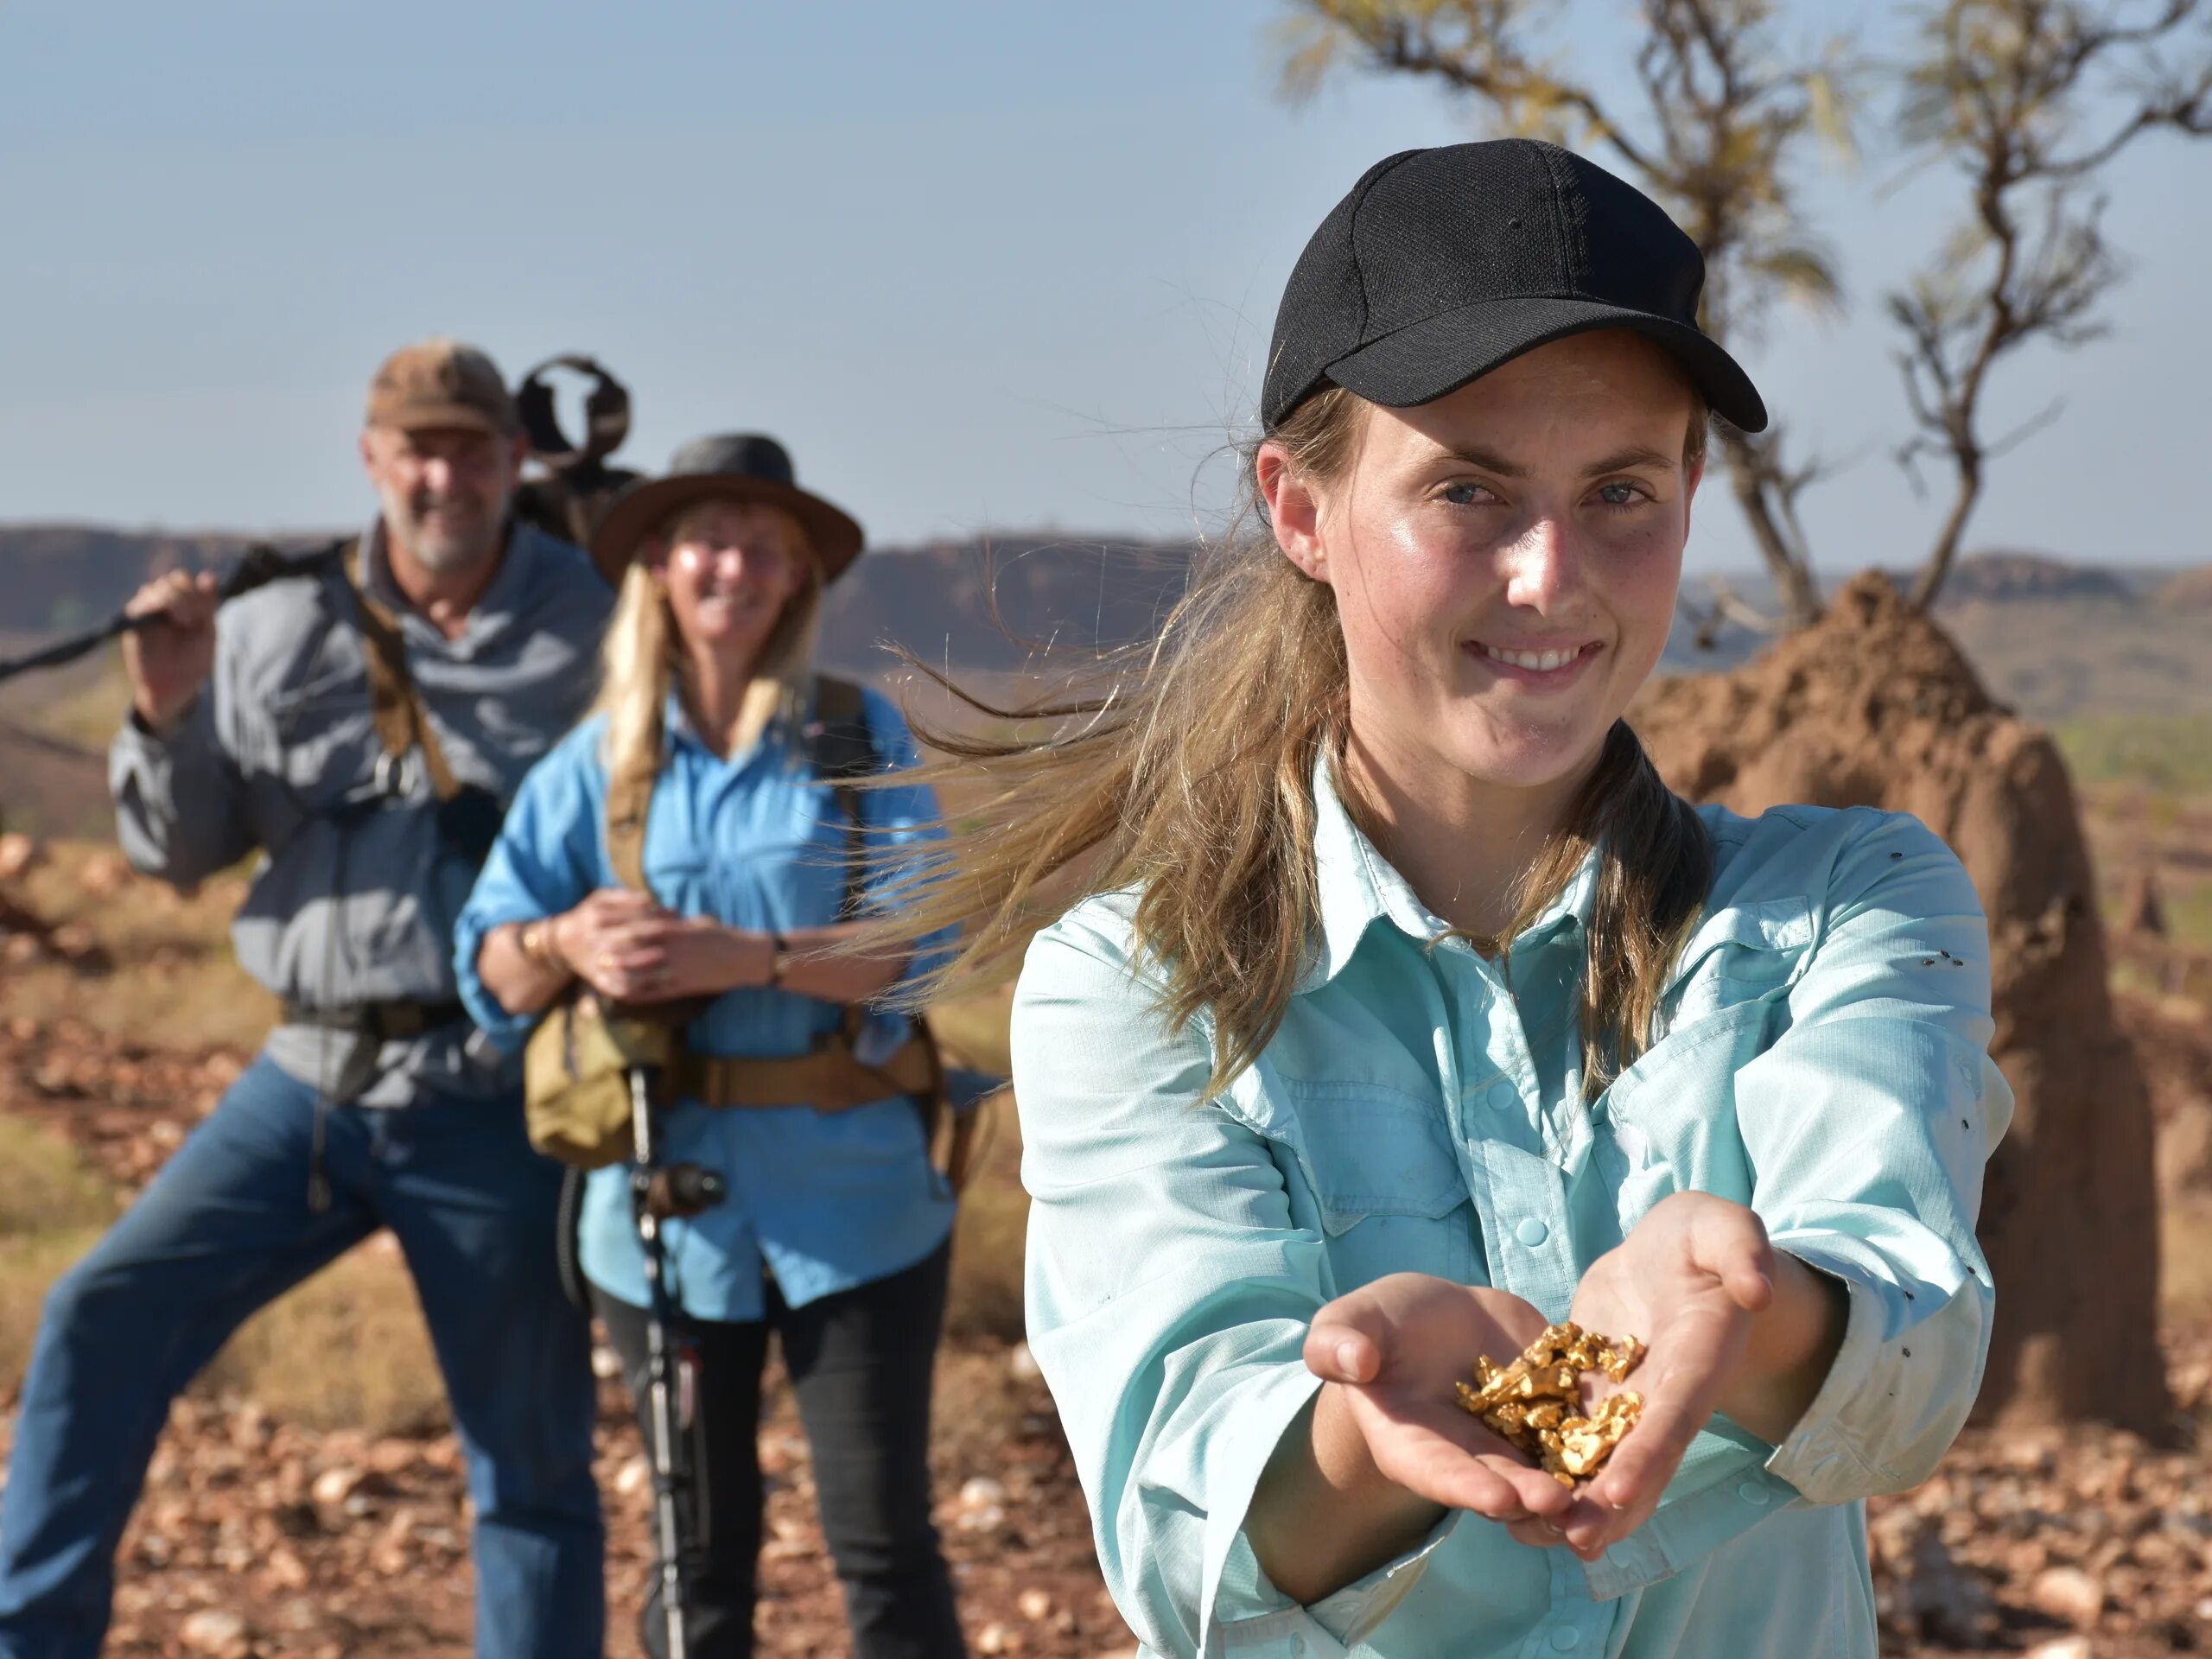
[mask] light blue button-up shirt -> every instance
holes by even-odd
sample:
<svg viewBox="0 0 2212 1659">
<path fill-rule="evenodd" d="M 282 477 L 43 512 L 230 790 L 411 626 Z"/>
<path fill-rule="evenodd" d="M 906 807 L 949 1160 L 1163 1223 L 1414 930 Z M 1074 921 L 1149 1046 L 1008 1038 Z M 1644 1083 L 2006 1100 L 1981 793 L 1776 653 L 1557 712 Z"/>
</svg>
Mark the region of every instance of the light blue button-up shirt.
<svg viewBox="0 0 2212 1659">
<path fill-rule="evenodd" d="M 1587 1107 L 1571 1010 L 1594 887 L 1594 863 L 1512 951 L 1509 976 L 1446 931 L 1357 830 L 1320 778 L 1315 843 L 1322 906 L 1313 965 L 1259 1061 L 1213 1100 L 1205 1022 L 1173 1038 L 1154 1010 L 1160 975 L 1133 955 L 1129 894 L 1088 899 L 1035 939 L 1014 1001 L 1012 1045 L 1031 1209 L 1027 1293 L 1030 1338 L 1074 1446 L 1109 1587 L 1152 1654 L 1491 1659 L 1574 1653 L 1641 1659 L 1872 1659 L 1877 1643 L 1862 1500 L 1923 1479 L 1964 1421 L 1985 1362 L 1993 1294 L 1974 1232 L 1985 1162 L 2010 1119 L 2012 1094 L 1988 1058 L 1990 978 L 1985 918 L 1957 858 L 1910 817 L 1785 806 L 1752 820 L 1702 808 L 1718 849 L 1709 906 L 1675 969 L 1660 1040 Z M 1510 1290 L 1560 1320 L 1583 1272 L 1662 1198 L 1679 1190 L 1707 1191 L 1755 1208 L 1777 1245 L 1842 1281 L 1848 1325 L 1828 1380 L 1786 1443 L 1774 1446 L 1718 1417 L 1693 1446 L 1654 1518 L 1596 1562 L 1524 1544 L 1471 1513 L 1448 1516 L 1421 1548 L 1311 1607 L 1295 1606 L 1265 1579 L 1242 1531 L 1256 1480 L 1319 1383 L 1300 1362 L 1305 1331 L 1323 1303 L 1387 1273 L 1410 1270 Z"/>
<path fill-rule="evenodd" d="M 954 1211 L 950 1191 L 931 1165 L 916 1106 L 899 1097 L 830 1115 L 809 1105 L 717 1109 L 685 1098 L 664 1114 L 661 1156 L 720 1172 L 729 1191 L 721 1205 L 664 1227 L 671 1287 L 685 1311 L 705 1319 L 749 1320 L 762 1318 L 764 1264 L 791 1306 L 888 1276 L 924 1259 L 948 1236 Z M 702 743 L 671 698 L 666 753 L 647 815 L 642 862 L 652 891 L 671 910 L 749 930 L 785 931 L 835 925 L 844 893 L 847 827 L 832 791 L 817 778 L 798 735 L 779 721 L 751 752 L 724 760 Z M 527 775 L 455 931 L 456 977 L 472 1015 L 495 1043 L 519 1048 L 536 1017 L 509 1015 L 484 987 L 475 964 L 485 936 L 498 926 L 562 912 L 598 888 L 620 886 L 607 856 L 603 717 L 584 721 Z M 693 1053 L 766 1057 L 799 1055 L 844 1019 L 840 1006 L 775 988 L 743 988 L 721 995 L 685 1030 Z M 613 1296 L 642 1307 L 648 1298 L 624 1164 L 589 1176 L 578 1229 L 584 1274 Z M 928 838 L 938 817 L 930 791 L 914 786 L 865 791 L 860 798 L 870 855 Z M 878 756 L 892 770 L 916 764 L 913 740 L 893 704 L 869 690 L 865 709 Z M 868 1037 L 890 1046 L 903 1033 L 904 1021 L 877 1014 Z M 909 974 L 931 966 L 934 943 L 910 961 Z"/>
</svg>

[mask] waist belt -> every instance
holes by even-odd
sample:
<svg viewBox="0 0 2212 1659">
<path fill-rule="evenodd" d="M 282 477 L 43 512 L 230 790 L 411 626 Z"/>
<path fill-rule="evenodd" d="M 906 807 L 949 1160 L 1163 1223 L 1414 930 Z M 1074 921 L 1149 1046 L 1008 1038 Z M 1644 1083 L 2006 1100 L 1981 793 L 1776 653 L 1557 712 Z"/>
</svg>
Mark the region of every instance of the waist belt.
<svg viewBox="0 0 2212 1659">
<path fill-rule="evenodd" d="M 453 1025 L 466 1023 L 469 1018 L 465 1006 L 457 1001 L 430 1002 L 410 1001 L 372 1001 L 336 1008 L 315 1008 L 288 999 L 283 1002 L 282 1020 L 284 1024 L 372 1035 L 379 1041 L 410 1039 Z"/>
<path fill-rule="evenodd" d="M 901 1096 L 933 1097 L 938 1086 L 939 1062 L 932 1044 L 918 1034 L 874 1065 L 859 1060 L 847 1033 L 836 1031 L 817 1039 L 815 1048 L 806 1054 L 781 1058 L 721 1057 L 681 1052 L 670 1064 L 664 1075 L 672 1093 L 716 1108 L 758 1108 L 807 1105 L 820 1112 L 837 1112 Z"/>
</svg>

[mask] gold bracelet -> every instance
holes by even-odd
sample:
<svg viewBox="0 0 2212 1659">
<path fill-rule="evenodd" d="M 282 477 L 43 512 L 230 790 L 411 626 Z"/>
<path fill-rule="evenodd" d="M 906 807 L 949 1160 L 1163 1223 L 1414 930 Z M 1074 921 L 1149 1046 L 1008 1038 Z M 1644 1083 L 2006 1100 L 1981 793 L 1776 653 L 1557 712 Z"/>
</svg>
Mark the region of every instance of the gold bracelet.
<svg viewBox="0 0 2212 1659">
<path fill-rule="evenodd" d="M 550 918 L 541 918 L 524 925 L 519 936 L 518 944 L 525 958 L 538 966 L 550 971 L 567 972 L 566 967 L 552 951 L 550 939 Z"/>
</svg>

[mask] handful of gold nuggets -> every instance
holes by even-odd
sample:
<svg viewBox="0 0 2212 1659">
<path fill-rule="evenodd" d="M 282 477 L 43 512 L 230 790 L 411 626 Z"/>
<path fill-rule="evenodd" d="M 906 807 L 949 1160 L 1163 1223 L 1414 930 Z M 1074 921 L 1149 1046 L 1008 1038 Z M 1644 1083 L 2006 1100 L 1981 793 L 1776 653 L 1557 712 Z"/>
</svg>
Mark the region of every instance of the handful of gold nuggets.
<svg viewBox="0 0 2212 1659">
<path fill-rule="evenodd" d="M 1623 1389 L 1605 1398 L 1586 1415 L 1581 1408 L 1580 1378 L 1585 1371 L 1601 1370 L 1616 1382 L 1624 1381 L 1644 1357 L 1646 1346 L 1634 1336 L 1618 1343 L 1568 1323 L 1548 1325 L 1517 1359 L 1502 1367 L 1483 1355 L 1475 1364 L 1476 1386 L 1455 1382 L 1459 1402 L 1498 1435 L 1539 1463 L 1541 1468 L 1569 1488 L 1594 1476 L 1640 1417 L 1643 1400 L 1636 1391 Z"/>
</svg>

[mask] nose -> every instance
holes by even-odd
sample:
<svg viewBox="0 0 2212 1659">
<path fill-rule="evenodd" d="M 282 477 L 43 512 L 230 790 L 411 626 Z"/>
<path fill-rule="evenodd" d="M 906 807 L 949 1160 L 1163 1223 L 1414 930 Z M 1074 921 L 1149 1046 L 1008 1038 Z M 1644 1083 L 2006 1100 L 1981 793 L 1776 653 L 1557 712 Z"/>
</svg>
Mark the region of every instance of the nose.
<svg viewBox="0 0 2212 1659">
<path fill-rule="evenodd" d="M 1560 516 L 1544 512 L 1535 517 L 1504 553 L 1504 592 L 1508 603 L 1549 616 L 1560 613 L 1578 591 L 1582 577 L 1582 551 L 1571 523 Z"/>
<path fill-rule="evenodd" d="M 434 493 L 442 496 L 450 493 L 455 481 L 455 470 L 451 459 L 440 454 L 424 458 L 422 463 L 421 477 L 423 486 Z"/>
</svg>

